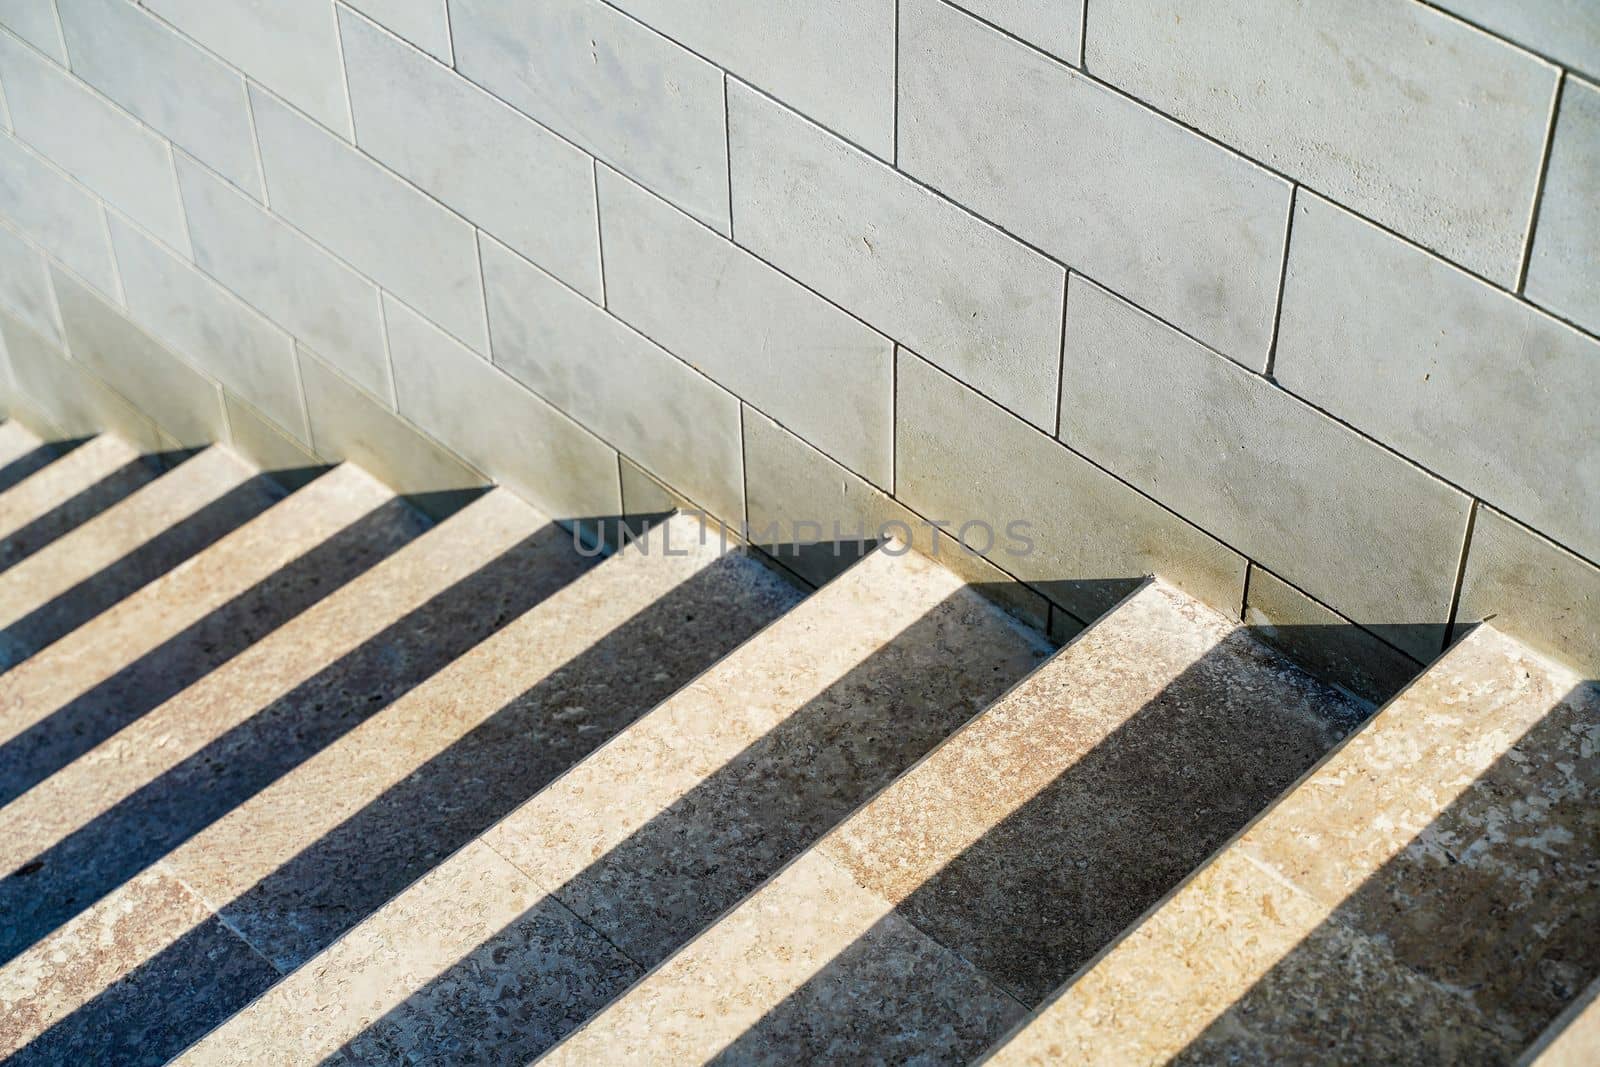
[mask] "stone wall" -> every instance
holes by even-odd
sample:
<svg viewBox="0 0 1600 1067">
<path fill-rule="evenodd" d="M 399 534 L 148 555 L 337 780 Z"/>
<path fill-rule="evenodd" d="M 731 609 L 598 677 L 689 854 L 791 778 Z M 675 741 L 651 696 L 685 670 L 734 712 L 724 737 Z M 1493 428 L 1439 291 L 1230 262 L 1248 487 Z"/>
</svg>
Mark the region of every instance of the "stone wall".
<svg viewBox="0 0 1600 1067">
<path fill-rule="evenodd" d="M 410 490 L 505 482 L 559 518 L 611 517 L 678 496 L 727 521 L 801 540 L 795 522 L 872 533 L 899 520 L 1034 620 L 1068 635 L 1152 571 L 1290 643 L 1316 637 L 1352 661 L 1417 663 L 1438 654 L 1452 625 L 1485 618 L 1589 671 L 1600 667 L 1600 2 L 1558 0 L 974 0 L 0 0 L 0 316 L 13 410 L 66 436 L 111 427 L 158 447 L 226 440 L 271 468 L 356 457 Z M 1022 520 L 1032 548 L 983 535 Z M 962 526 L 987 563 L 955 548 Z M 817 581 L 826 565 L 787 561 Z"/>
</svg>

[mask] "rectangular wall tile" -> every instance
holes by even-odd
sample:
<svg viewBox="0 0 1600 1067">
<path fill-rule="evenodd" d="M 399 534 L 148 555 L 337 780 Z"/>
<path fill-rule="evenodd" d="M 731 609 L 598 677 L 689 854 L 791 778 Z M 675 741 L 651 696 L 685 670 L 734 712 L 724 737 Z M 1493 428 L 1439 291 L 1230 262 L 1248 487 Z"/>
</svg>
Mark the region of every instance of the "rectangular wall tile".
<svg viewBox="0 0 1600 1067">
<path fill-rule="evenodd" d="M 460 503 L 460 491 L 486 487 L 486 478 L 393 413 L 378 404 L 314 356 L 301 349 L 300 356 L 314 446 L 318 456 L 329 462 L 349 461 L 358 464 L 399 493 L 416 496 L 439 494 L 437 506 L 429 506 L 427 499 L 416 501 L 425 511 L 438 518 L 452 508 L 448 502 Z"/>
<path fill-rule="evenodd" d="M 327 127 L 348 137 L 349 120 L 333 5 L 327 0 L 273 0 L 269 2 L 243 2 L 216 0 L 144 0 L 142 5 Z"/>
<path fill-rule="evenodd" d="M 24 40 L 58 62 L 65 63 L 66 58 L 61 35 L 51 0 L 0 0 L 0 24 L 11 30 Z"/>
<path fill-rule="evenodd" d="M 1546 63 L 1412 0 L 1354 0 L 1339 4 L 1234 0 L 1195 5 L 1176 0 L 1123 0 L 1088 5 L 1087 58 L 1088 71 L 1502 285 L 1516 282 L 1557 72 Z"/>
<path fill-rule="evenodd" d="M 451 64 L 453 60 L 448 13 L 446 0 L 350 0 L 351 6 L 446 64 Z"/>
<path fill-rule="evenodd" d="M 1267 382 L 1221 358 L 1103 290 L 1074 276 L 1068 298 L 1060 436 L 1064 442 L 1350 618 L 1421 660 L 1431 658 L 1442 646 L 1470 499 Z"/>
<path fill-rule="evenodd" d="M 1473 493 L 1593 559 L 1600 554 L 1600 343 L 1318 198 L 1302 195 L 1297 202 L 1275 371 L 1284 386 Z"/>
<path fill-rule="evenodd" d="M 5 227 L 0 227 L 0 304 L 27 326 L 47 340 L 60 342 L 60 330 L 46 259 L 40 251 Z"/>
<path fill-rule="evenodd" d="M 211 168 L 260 199 L 261 179 L 256 161 L 244 80 L 236 73 L 127 0 L 58 0 L 58 7 L 74 73 Z"/>
<path fill-rule="evenodd" d="M 605 240 L 607 308 L 723 386 L 774 417 L 853 470 L 884 487 L 892 485 L 893 342 L 609 169 L 599 174 L 602 226 Z"/>
<path fill-rule="evenodd" d="M 395 373 L 399 411 L 493 479 L 507 485 L 557 519 L 609 517 L 622 513 L 616 452 L 538 396 L 404 306 L 386 296 L 386 318 Z"/>
<path fill-rule="evenodd" d="M 1222 611 L 1236 614 L 1243 597 L 1246 561 L 1233 551 L 913 355 L 901 350 L 898 376 L 897 495 L 927 519 L 947 523 L 956 536 L 965 522 L 987 523 L 996 533 L 990 559 L 1009 573 L 1032 584 L 1083 621 L 1092 621 L 1154 572 Z M 1018 529 L 1032 545 L 1008 536 L 1008 525 L 1019 521 L 1029 524 Z M 968 531 L 968 545 L 983 536 L 981 526 Z"/>
<path fill-rule="evenodd" d="M 176 249 L 187 251 L 188 247 L 169 145 L 63 70 L 10 36 L 0 32 L 0 74 L 16 135 Z"/>
<path fill-rule="evenodd" d="M 375 396 L 386 399 L 392 396 L 377 287 L 207 171 L 180 158 L 177 164 L 183 199 L 191 227 L 196 265 L 302 341 Z"/>
<path fill-rule="evenodd" d="M 1037 426 L 1049 426 L 1055 414 L 1064 269 L 789 111 L 735 83 L 729 94 L 736 240 Z"/>
<path fill-rule="evenodd" d="M 600 271 L 591 158 L 500 101 L 361 18 L 344 13 L 341 23 L 358 143 L 361 148 L 503 242 L 595 300 L 600 301 Z"/>
<path fill-rule="evenodd" d="M 1591 0 L 1435 0 L 1435 5 L 1472 22 L 1494 34 L 1551 57 L 1564 65 L 1576 68 L 1592 77 L 1600 77 L 1600 21 Z"/>
<path fill-rule="evenodd" d="M 1570 77 L 1564 87 L 1535 233 L 1525 290 L 1529 299 L 1570 319 L 1593 333 L 1600 334 L 1600 89 Z M 1600 16 L 1593 21 L 1600 28 Z"/>
<path fill-rule="evenodd" d="M 237 397 L 224 391 L 224 400 L 229 430 L 229 443 L 236 452 L 291 491 L 297 490 L 314 479 L 324 466 L 303 442 L 297 440 L 286 430 Z"/>
<path fill-rule="evenodd" d="M 467 77 L 724 233 L 728 232 L 728 190 L 723 75 L 719 69 L 597 0 L 548 0 L 534 5 L 518 0 L 455 0 L 451 7 L 457 67 Z"/>
<path fill-rule="evenodd" d="M 614 4 L 647 24 L 884 159 L 892 159 L 894 148 L 894 46 L 895 0 L 701 0 L 695 4 L 673 0 L 614 0 Z"/>
<path fill-rule="evenodd" d="M 485 238 L 483 253 L 495 363 L 544 398 L 716 515 L 735 520 L 744 513 L 738 400 L 696 371 L 493 241 Z"/>
<path fill-rule="evenodd" d="M 30 408 L 37 406 L 39 413 L 50 421 L 52 430 L 69 438 L 90 436 L 112 430 L 143 452 L 152 453 L 165 449 L 165 439 L 152 421 L 84 367 L 68 359 L 61 350 L 8 315 L 0 311 L 0 330 L 16 385 Z"/>
<path fill-rule="evenodd" d="M 123 282 L 129 316 L 150 333 L 303 440 L 307 436 L 292 338 L 234 295 L 115 216 L 111 221 L 112 240 Z"/>
<path fill-rule="evenodd" d="M 1075 65 L 1080 62 L 1084 8 L 1084 0 L 953 0 L 957 5 L 1053 55 Z"/>
<path fill-rule="evenodd" d="M 252 88 L 251 93 L 270 204 L 275 212 L 478 351 L 488 351 L 474 229 L 469 224 L 322 129 Z"/>
<path fill-rule="evenodd" d="M 102 205 L 90 194 L 10 136 L 0 135 L 0 212 L 70 269 L 108 295 L 118 290 Z"/>
<path fill-rule="evenodd" d="M 54 270 L 52 280 L 57 294 L 70 354 L 151 418 L 184 447 L 203 447 L 226 437 L 226 424 L 219 387 L 131 323 L 121 311 L 59 270 Z"/>
<path fill-rule="evenodd" d="M 1266 368 L 1289 210 L 1290 185 L 1253 164 L 977 22 L 939 0 L 901 0 L 900 166 L 972 209 L 1253 369 Z"/>
<path fill-rule="evenodd" d="M 1467 627 L 1487 618 L 1494 627 L 1594 678 L 1600 676 L 1600 569 L 1489 508 L 1480 508 L 1474 522 L 1457 615 L 1458 635 Z"/>
</svg>

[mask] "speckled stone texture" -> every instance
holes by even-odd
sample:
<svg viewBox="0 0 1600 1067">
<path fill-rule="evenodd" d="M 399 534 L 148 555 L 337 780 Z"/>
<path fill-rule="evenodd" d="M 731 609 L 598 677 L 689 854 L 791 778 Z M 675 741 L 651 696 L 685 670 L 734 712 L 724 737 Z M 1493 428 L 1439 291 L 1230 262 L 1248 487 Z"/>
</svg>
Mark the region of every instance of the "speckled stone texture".
<svg viewBox="0 0 1600 1067">
<path fill-rule="evenodd" d="M 0 669 L 7 669 L 181 563 L 268 508 L 284 494 L 223 446 L 213 446 L 0 575 Z"/>
<path fill-rule="evenodd" d="M 1600 979 L 1597 979 L 1545 1032 L 1537 1043 L 1530 1047 L 1519 1062 L 1519 1067 L 1591 1067 L 1600 1060 Z"/>
<path fill-rule="evenodd" d="M 1500 1063 L 1517 1057 L 1600 970 L 1600 688 L 1480 626 L 1050 1005 L 998 1053 L 994 1062 L 1279 1062 Z"/>
<path fill-rule="evenodd" d="M 9 569 L 158 476 L 159 462 L 141 456 L 132 445 L 108 433 L 89 441 L 0 494 L 0 571 Z"/>
<path fill-rule="evenodd" d="M 57 449 L 47 444 L 16 420 L 10 420 L 0 424 L 0 493 L 3 493 L 49 464 L 57 456 Z"/>
<path fill-rule="evenodd" d="M 796 1054 L 848 1061 L 964 1062 L 981 1051 L 1289 783 L 1363 716 L 1367 708 L 1314 681 L 1219 615 L 1166 585 L 1151 582 L 872 800 L 827 838 L 558 1049 L 556 1062 L 782 1062 Z"/>
</svg>

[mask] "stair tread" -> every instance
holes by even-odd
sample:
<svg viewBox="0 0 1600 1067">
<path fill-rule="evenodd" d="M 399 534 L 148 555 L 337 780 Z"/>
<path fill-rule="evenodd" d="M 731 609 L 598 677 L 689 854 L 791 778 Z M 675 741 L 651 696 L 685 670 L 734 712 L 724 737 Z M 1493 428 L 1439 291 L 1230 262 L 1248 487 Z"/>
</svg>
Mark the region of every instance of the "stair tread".
<svg viewBox="0 0 1600 1067">
<path fill-rule="evenodd" d="M 1506 1061 L 1516 1056 L 1593 977 L 1600 957 L 1600 835 L 1600 690 L 1483 625 L 1456 646 L 999 1050 L 994 1062 L 1095 1061 L 1112 1058 L 1261 1063 L 1337 1053 L 1347 1060 L 1397 1062 Z"/>
<path fill-rule="evenodd" d="M 125 805 L 123 837 L 160 854 L 159 871 L 221 912 L 221 925 L 206 925 L 175 941 L 163 932 L 147 940 L 136 927 L 113 950 L 130 979 L 92 1003 L 98 966 L 75 951 L 80 933 L 170 893 L 142 886 L 118 890 L 27 952 L 27 960 L 60 1005 L 38 1054 L 72 1055 L 90 1048 L 178 1051 L 239 1008 L 240 989 L 259 993 L 481 831 L 533 787 L 698 671 L 720 648 L 791 605 L 799 593 L 766 568 L 743 557 L 716 558 L 715 543 L 682 556 L 623 554 L 596 568 L 574 550 L 570 535 L 503 490 L 487 494 L 365 577 L 274 634 L 117 740 L 138 752 L 176 734 L 186 758 L 168 768 L 140 766 L 144 804 Z M 191 999 L 185 963 L 204 946 L 203 954 L 238 962 L 235 981 Z M 304 680 L 261 699 L 261 678 L 291 665 Z M 139 1024 L 104 1024 L 121 989 L 143 1005 L 126 1009 Z M 269 975 L 248 972 L 246 950 L 272 965 Z M 173 821 L 188 818 L 186 835 L 161 837 Z M 538 717 L 553 712 L 555 721 L 541 734 Z"/>
<path fill-rule="evenodd" d="M 9 568 L 158 475 L 156 464 L 142 458 L 136 448 L 113 434 L 101 434 L 67 453 L 0 494 L 0 569 Z"/>
<path fill-rule="evenodd" d="M 1519 1061 L 1519 1067 L 1590 1067 L 1600 1061 L 1600 979 L 1596 979 L 1550 1026 L 1536 1043 L 1528 1049 Z"/>
<path fill-rule="evenodd" d="M 220 536 L 263 511 L 282 496 L 247 463 L 222 446 L 214 446 L 184 462 L 12 568 L 0 574 L 0 669 L 8 668 L 188 558 Z"/>
<path fill-rule="evenodd" d="M 45 442 L 15 419 L 0 423 L 0 493 L 4 492 L 49 464 L 55 457 L 53 450 L 47 446 Z"/>
<path fill-rule="evenodd" d="M 1038 662 L 1047 648 L 935 564 L 879 553 L 864 561 L 733 651 L 546 788 L 192 1050 L 187 1062 L 210 1062 L 246 1056 L 304 1059 L 330 1055 L 348 1041 L 357 1058 L 398 1059 L 480 1058 L 501 1063 L 534 1056 L 848 812 L 850 808 Z M 536 902 L 513 914 L 461 917 L 458 887 L 481 864 L 508 861 L 537 889 Z"/>
<path fill-rule="evenodd" d="M 1311 679 L 1233 624 L 1168 586 L 1152 581 L 855 814 L 802 858 L 561 1046 L 552 1062 L 699 1061 L 721 1052 L 735 1062 L 776 1056 L 860 1059 L 893 1048 L 897 1057 L 975 1055 L 1246 820 L 1361 718 L 1366 708 Z"/>
</svg>

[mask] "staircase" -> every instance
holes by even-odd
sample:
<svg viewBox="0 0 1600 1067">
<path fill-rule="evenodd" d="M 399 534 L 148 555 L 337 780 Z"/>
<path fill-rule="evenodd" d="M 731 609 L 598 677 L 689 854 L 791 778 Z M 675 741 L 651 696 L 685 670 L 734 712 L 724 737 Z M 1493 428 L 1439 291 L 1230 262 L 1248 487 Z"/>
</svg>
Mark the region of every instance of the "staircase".
<svg viewBox="0 0 1600 1067">
<path fill-rule="evenodd" d="M 1153 577 L 1059 651 L 930 559 L 886 543 L 809 595 L 765 557 L 682 514 L 658 518 L 604 558 L 579 551 L 567 530 L 502 488 L 486 491 L 437 524 L 353 464 L 334 467 L 290 493 L 224 448 L 148 457 L 113 436 L 48 446 L 15 422 L 0 425 L 0 906 L 0 1058 L 14 1064 L 727 1063 L 1600 1062 L 1600 688 L 1480 625 L 1381 710 L 1313 678 L 1234 622 Z"/>
</svg>

